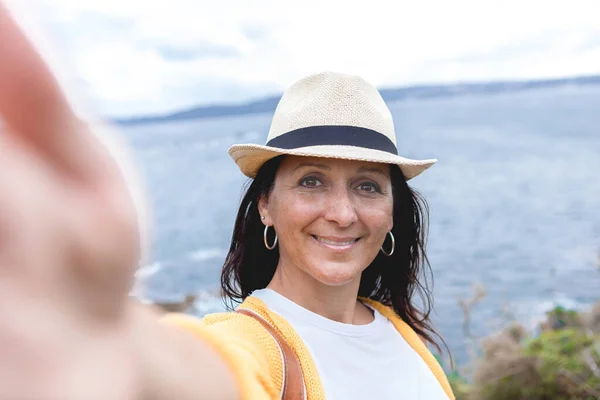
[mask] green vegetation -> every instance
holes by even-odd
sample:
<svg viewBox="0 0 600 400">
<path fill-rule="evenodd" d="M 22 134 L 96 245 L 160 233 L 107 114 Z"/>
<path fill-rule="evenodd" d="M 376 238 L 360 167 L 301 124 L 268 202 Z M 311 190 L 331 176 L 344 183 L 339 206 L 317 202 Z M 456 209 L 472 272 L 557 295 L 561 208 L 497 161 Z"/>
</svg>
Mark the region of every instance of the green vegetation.
<svg viewBox="0 0 600 400">
<path fill-rule="evenodd" d="M 499 333 L 484 339 L 478 345 L 480 352 L 473 360 L 471 366 L 461 373 L 454 371 L 447 375 L 458 400 L 587 400 L 600 399 L 600 301 L 589 310 L 583 312 L 557 307 L 548 312 L 537 333 L 529 333 L 520 325 L 514 323 Z M 462 307 L 468 322 L 470 314 L 469 310 L 477 301 L 460 301 L 470 307 Z M 482 299 L 481 290 L 473 298 Z"/>
</svg>

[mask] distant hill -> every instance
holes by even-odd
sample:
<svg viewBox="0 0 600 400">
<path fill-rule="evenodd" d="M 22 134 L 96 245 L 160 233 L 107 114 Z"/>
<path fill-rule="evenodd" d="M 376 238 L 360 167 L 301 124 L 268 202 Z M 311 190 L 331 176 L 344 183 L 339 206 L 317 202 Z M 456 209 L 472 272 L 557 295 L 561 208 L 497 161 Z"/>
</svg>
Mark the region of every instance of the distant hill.
<svg viewBox="0 0 600 400">
<path fill-rule="evenodd" d="M 444 85 L 423 85 L 398 88 L 389 88 L 381 89 L 380 92 L 385 101 L 394 101 L 408 99 L 416 99 L 455 96 L 466 94 L 485 94 L 521 91 L 544 88 L 548 88 L 572 85 L 580 86 L 587 85 L 600 85 L 600 75 L 555 79 L 520 81 L 508 81 L 481 83 L 471 83 Z M 216 117 L 231 115 L 238 115 L 274 112 L 280 96 L 274 96 L 242 104 L 226 104 L 202 106 L 163 115 L 153 115 L 129 118 L 123 118 L 113 121 L 119 124 L 128 125 L 159 122 L 183 120 Z"/>
</svg>

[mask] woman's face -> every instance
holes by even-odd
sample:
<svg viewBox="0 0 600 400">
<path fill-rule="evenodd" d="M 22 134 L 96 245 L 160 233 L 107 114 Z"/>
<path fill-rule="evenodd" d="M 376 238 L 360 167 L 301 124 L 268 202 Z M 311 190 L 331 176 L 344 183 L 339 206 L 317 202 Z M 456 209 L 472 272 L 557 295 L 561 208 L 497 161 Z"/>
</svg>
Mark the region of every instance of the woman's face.
<svg viewBox="0 0 600 400">
<path fill-rule="evenodd" d="M 280 255 L 279 268 L 300 270 L 325 285 L 338 286 L 359 280 L 362 272 L 376 257 L 387 234 L 393 227 L 393 201 L 389 165 L 366 162 L 333 159 L 286 156 L 279 167 L 271 194 L 259 200 L 259 209 L 265 225 L 273 226 L 278 236 L 278 248 Z"/>
</svg>

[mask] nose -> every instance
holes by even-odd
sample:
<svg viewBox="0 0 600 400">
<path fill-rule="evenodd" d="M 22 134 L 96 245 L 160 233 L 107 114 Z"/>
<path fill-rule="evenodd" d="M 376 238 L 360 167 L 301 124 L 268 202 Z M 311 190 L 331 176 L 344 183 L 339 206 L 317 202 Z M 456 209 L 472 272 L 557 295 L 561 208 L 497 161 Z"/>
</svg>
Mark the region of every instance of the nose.
<svg viewBox="0 0 600 400">
<path fill-rule="evenodd" d="M 348 190 L 340 188 L 338 190 L 332 191 L 328 197 L 327 205 L 324 217 L 326 220 L 337 223 L 342 228 L 350 226 L 358 220 L 358 218 L 355 205 Z"/>
</svg>

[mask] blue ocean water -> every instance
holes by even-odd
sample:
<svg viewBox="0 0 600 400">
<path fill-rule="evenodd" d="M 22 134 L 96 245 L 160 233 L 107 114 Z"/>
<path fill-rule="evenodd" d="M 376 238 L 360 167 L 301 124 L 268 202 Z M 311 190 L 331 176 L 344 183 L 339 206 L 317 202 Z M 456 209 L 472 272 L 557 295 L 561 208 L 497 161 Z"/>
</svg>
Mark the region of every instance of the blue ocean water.
<svg viewBox="0 0 600 400">
<path fill-rule="evenodd" d="M 401 154 L 412 158 L 439 158 L 439 163 L 409 183 L 428 198 L 431 208 L 428 252 L 434 274 L 435 324 L 459 361 L 464 353 L 463 316 L 457 299 L 471 297 L 475 283 L 483 285 L 488 295 L 472 309 L 472 333 L 478 337 L 493 331 L 515 318 L 531 327 L 554 304 L 582 308 L 600 299 L 600 268 L 597 264 L 600 251 L 600 87 L 563 87 L 528 92 L 403 101 L 389 104 L 395 120 Z M 186 293 L 204 292 L 218 286 L 220 269 L 228 247 L 234 219 L 246 179 L 226 153 L 232 143 L 264 143 L 271 115 L 253 115 L 132 126 L 122 129 L 143 173 L 153 210 L 154 240 L 151 265 L 142 270 L 142 294 L 152 299 L 179 299 Z M 197 305 L 198 314 L 222 309 L 219 301 L 205 299 Z"/>
</svg>

